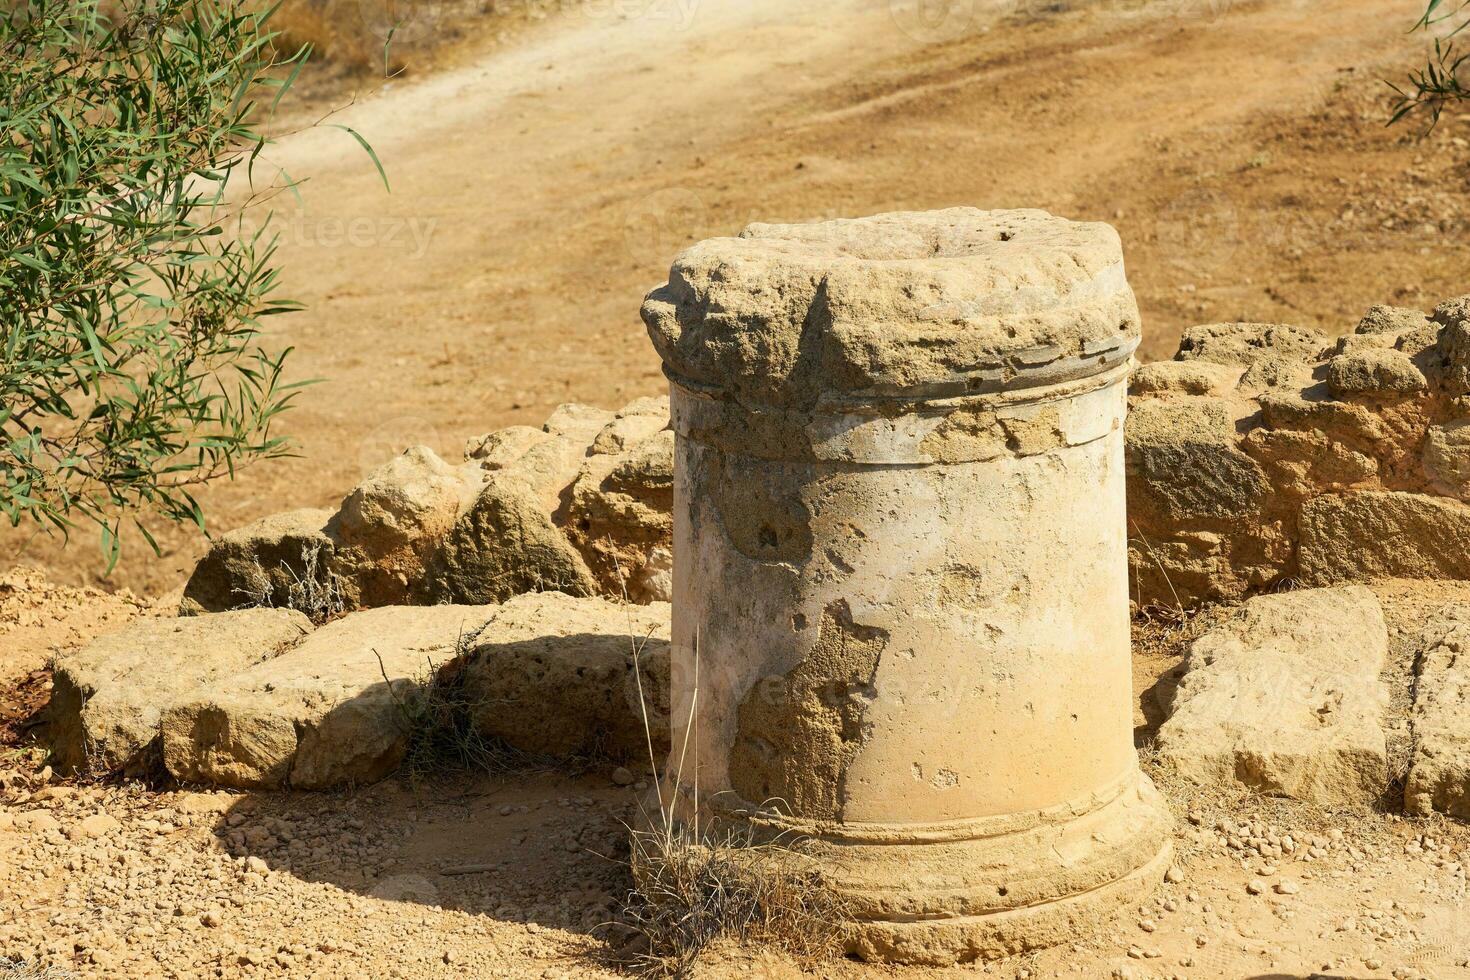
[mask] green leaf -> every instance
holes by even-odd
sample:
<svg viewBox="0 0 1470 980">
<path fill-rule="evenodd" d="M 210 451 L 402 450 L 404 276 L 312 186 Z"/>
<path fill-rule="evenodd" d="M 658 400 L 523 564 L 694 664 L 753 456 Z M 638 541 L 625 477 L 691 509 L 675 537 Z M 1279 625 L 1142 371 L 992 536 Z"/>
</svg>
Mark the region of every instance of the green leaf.
<svg viewBox="0 0 1470 980">
<path fill-rule="evenodd" d="M 340 129 L 351 135 L 367 154 L 374 165 L 386 190 L 391 194 L 391 189 L 383 167 L 376 153 L 367 141 L 355 130 L 350 127 L 339 124 L 328 124 L 335 128 Z"/>
</svg>

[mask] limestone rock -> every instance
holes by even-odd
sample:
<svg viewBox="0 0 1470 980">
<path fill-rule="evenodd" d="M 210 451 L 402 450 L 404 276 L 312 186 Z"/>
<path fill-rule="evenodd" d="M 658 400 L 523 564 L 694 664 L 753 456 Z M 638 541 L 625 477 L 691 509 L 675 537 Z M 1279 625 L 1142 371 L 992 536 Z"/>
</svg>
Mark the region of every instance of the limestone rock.
<svg viewBox="0 0 1470 980">
<path fill-rule="evenodd" d="M 1232 322 L 1192 326 L 1184 331 L 1177 356 L 1181 360 L 1202 360 L 1223 364 L 1235 364 L 1248 367 L 1264 359 L 1293 362 L 1305 364 L 1316 359 L 1328 345 L 1328 339 L 1322 334 L 1309 328 L 1282 324 Z"/>
<path fill-rule="evenodd" d="M 1355 333 L 1361 335 L 1387 335 L 1395 338 L 1416 332 L 1429 325 L 1429 319 L 1421 310 L 1383 305 L 1375 305 L 1368 310 L 1355 329 Z"/>
<path fill-rule="evenodd" d="M 501 471 L 515 477 L 534 490 L 542 510 L 550 516 L 565 506 L 571 486 L 591 452 L 592 444 L 604 428 L 615 420 L 613 413 L 581 404 L 570 403 L 559 406 L 548 419 L 543 430 L 548 438 L 535 444 L 515 460 L 504 465 Z"/>
<path fill-rule="evenodd" d="M 992 211 L 956 207 L 936 212 L 887 214 L 856 220 L 784 225 L 753 224 L 738 238 L 707 239 L 679 253 L 666 284 L 648 294 L 641 313 L 669 373 L 691 383 L 731 386 L 750 404 L 799 409 L 819 392 L 965 394 L 1003 386 L 1017 361 L 1033 368 L 1048 364 L 1055 377 L 1087 375 L 1110 359 L 1120 361 L 1138 344 L 1139 324 L 1136 302 L 1127 284 L 1118 234 L 1106 224 L 1063 221 L 1036 210 Z"/>
<path fill-rule="evenodd" d="M 570 538 L 585 558 L 606 595 L 626 595 L 633 602 L 670 601 L 672 596 L 672 554 L 673 432 L 661 427 L 625 452 L 617 455 L 599 454 L 590 458 L 572 489 L 566 524 Z"/>
<path fill-rule="evenodd" d="M 1299 557 L 1301 582 L 1310 586 L 1388 577 L 1439 579 L 1470 579 L 1470 507 L 1456 500 L 1404 492 L 1360 491 L 1338 495 L 1323 495 L 1308 501 L 1301 510 Z"/>
<path fill-rule="evenodd" d="M 304 592 L 312 586 L 321 591 L 327 587 L 335 546 L 326 529 L 332 514 L 326 510 L 301 509 L 273 515 L 215 537 L 206 555 L 197 565 L 187 582 L 180 608 L 181 615 L 217 612 L 254 606 L 297 607 Z"/>
<path fill-rule="evenodd" d="M 161 721 L 163 758 L 169 772 L 179 779 L 234 787 L 319 789 L 372 782 L 396 770 L 408 745 L 408 724 L 398 699 L 407 697 L 439 666 L 458 656 L 462 642 L 474 637 L 496 611 L 491 607 L 442 606 L 384 607 L 356 612 L 322 627 L 287 653 L 246 670 L 222 676 L 165 712 Z"/>
<path fill-rule="evenodd" d="M 58 657 L 54 665 L 54 691 L 49 709 L 52 763 L 59 771 L 120 771 L 132 775 L 145 773 L 158 762 L 159 714 L 175 703 L 192 696 L 200 687 L 270 659 L 311 631 L 311 622 L 298 611 L 261 608 L 172 619 L 141 618 L 116 633 L 99 638 L 78 651 Z"/>
<path fill-rule="evenodd" d="M 552 518 L 540 493 L 512 470 L 491 473 L 475 501 L 447 532 L 424 575 L 421 596 L 425 602 L 496 603 L 525 592 L 560 591 L 575 595 L 594 595 L 598 588 L 584 560 Z"/>
<path fill-rule="evenodd" d="M 1426 628 L 1419 659 L 1412 719 L 1414 746 L 1405 788 L 1405 807 L 1408 812 L 1423 815 L 1438 811 L 1462 819 L 1470 819 L 1470 607 L 1454 604 L 1439 611 Z"/>
<path fill-rule="evenodd" d="M 1239 365 L 1217 364 L 1202 360 L 1148 362 L 1137 367 L 1130 381 L 1131 394 L 1174 393 L 1189 395 L 1223 395 L 1235 388 L 1243 373 Z"/>
<path fill-rule="evenodd" d="M 1318 431 L 1349 445 L 1386 445 L 1392 442 L 1393 434 L 1382 414 L 1365 405 L 1335 400 L 1327 396 L 1324 384 L 1299 392 L 1273 392 L 1262 395 L 1259 400 L 1262 419 L 1268 428 L 1277 430 Z"/>
<path fill-rule="evenodd" d="M 467 461 L 476 463 L 484 469 L 492 471 L 502 469 L 513 464 L 534 447 L 554 437 L 544 429 L 521 425 L 517 425 L 468 440 L 464 454 Z"/>
<path fill-rule="evenodd" d="M 639 399 L 618 412 L 615 418 L 600 430 L 593 442 L 590 450 L 593 455 L 620 454 L 630 451 L 641 442 L 668 428 L 670 415 L 668 397 Z"/>
<path fill-rule="evenodd" d="M 1167 401 L 1146 400 L 1135 405 L 1125 427 L 1130 503 L 1141 504 L 1177 523 L 1201 518 L 1240 519 L 1256 513 L 1270 489 L 1258 464 L 1237 447 L 1233 414 L 1226 401 L 1209 398 L 1185 398 Z"/>
<path fill-rule="evenodd" d="M 1374 394 L 1404 395 L 1425 390 L 1429 386 L 1425 377 L 1407 354 L 1395 349 L 1369 349 L 1336 355 L 1327 363 L 1327 380 L 1333 391 L 1339 395 Z"/>
<path fill-rule="evenodd" d="M 1318 430 L 1268 429 L 1261 428 L 1249 432 L 1242 442 L 1243 450 L 1261 465 L 1275 494 L 1301 501 L 1325 491 L 1345 490 L 1372 480 L 1379 472 L 1377 460 L 1350 448 Z"/>
<path fill-rule="evenodd" d="M 1424 468 L 1433 488 L 1439 493 L 1470 502 L 1470 420 L 1458 420 L 1447 424 L 1431 426 L 1428 431 L 1423 452 Z"/>
<path fill-rule="evenodd" d="M 564 403 L 555 409 L 544 424 L 544 431 L 555 437 L 565 437 L 589 446 L 602 429 L 614 419 L 613 413 L 591 406 L 579 403 Z"/>
<path fill-rule="evenodd" d="M 346 579 L 355 584 L 357 605 L 380 606 L 408 601 L 412 584 L 421 578 L 425 561 L 452 527 L 463 505 L 478 488 L 478 478 L 450 466 L 426 447 L 413 447 L 373 473 L 348 496 L 330 528 L 339 541 L 338 565 Z"/>
<path fill-rule="evenodd" d="M 1382 337 L 1386 345 L 1403 352 L 1412 358 L 1420 358 L 1437 345 L 1440 327 L 1419 310 L 1378 305 L 1371 308 L 1356 327 L 1356 335 Z"/>
<path fill-rule="evenodd" d="M 1431 319 L 1441 329 L 1438 345 L 1442 360 L 1441 373 L 1446 392 L 1452 395 L 1462 395 L 1470 393 L 1470 296 L 1465 296 L 1445 302 L 1436 308 Z"/>
<path fill-rule="evenodd" d="M 669 735 L 669 604 L 638 606 L 544 592 L 519 596 L 502 605 L 479 635 L 461 667 L 461 681 L 469 701 L 482 705 L 474 712 L 478 729 L 524 751 L 558 757 L 599 754 L 628 759 L 644 759 L 648 751 L 637 677 L 633 668 L 633 648 L 639 646 L 638 662 L 649 723 L 656 750 L 666 751 Z"/>
<path fill-rule="evenodd" d="M 1170 717 L 1160 728 L 1157 742 L 1162 763 L 1197 783 L 1221 785 L 1239 783 L 1258 791 L 1326 805 L 1368 805 L 1378 799 L 1388 786 L 1387 740 L 1382 726 L 1389 695 L 1379 676 L 1387 658 L 1387 627 L 1376 597 L 1362 586 L 1264 595 L 1246 602 L 1224 624 L 1194 641 L 1186 662 L 1186 672 L 1175 693 Z"/>
</svg>

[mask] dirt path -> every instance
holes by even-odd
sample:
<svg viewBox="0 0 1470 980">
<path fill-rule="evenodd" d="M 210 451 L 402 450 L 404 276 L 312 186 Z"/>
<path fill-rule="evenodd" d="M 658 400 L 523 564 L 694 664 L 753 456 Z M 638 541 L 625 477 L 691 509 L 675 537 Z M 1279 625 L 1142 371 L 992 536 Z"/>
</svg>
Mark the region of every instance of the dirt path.
<svg viewBox="0 0 1470 980">
<path fill-rule="evenodd" d="M 1168 355 L 1183 324 L 1225 319 L 1297 320 L 1340 333 L 1373 301 L 1426 305 L 1465 289 L 1470 208 L 1465 121 L 1452 119 L 1425 145 L 1384 129 L 1383 76 L 1417 59 L 1421 44 L 1396 26 L 1413 21 L 1412 0 L 1079 0 L 1063 4 L 952 0 L 949 16 L 917 20 L 905 0 L 646 0 L 590 2 L 543 24 L 523 41 L 445 74 L 393 85 L 333 119 L 361 130 L 379 150 L 393 185 L 390 195 L 344 133 L 329 130 L 291 138 L 272 155 L 295 176 L 310 175 L 302 210 L 282 215 L 289 290 L 310 308 L 280 325 L 280 342 L 294 344 L 297 375 L 323 378 L 285 422 L 303 458 L 256 468 L 206 498 L 214 528 L 226 528 L 286 507 L 329 504 L 404 445 L 424 442 L 453 460 L 466 437 L 511 423 L 540 421 L 561 400 L 614 406 L 662 385 L 636 309 L 680 246 L 704 236 L 734 233 L 749 220 L 794 220 L 951 205 L 1030 206 L 1114 222 L 1123 232 L 1153 356 Z M 175 586 L 201 548 L 196 537 L 168 531 L 161 562 L 136 549 L 112 582 L 156 594 Z M 91 541 L 80 539 L 65 555 L 43 541 L 26 554 L 65 580 L 91 579 L 99 566 Z M 16 553 L 21 537 L 0 538 L 0 562 Z"/>
</svg>

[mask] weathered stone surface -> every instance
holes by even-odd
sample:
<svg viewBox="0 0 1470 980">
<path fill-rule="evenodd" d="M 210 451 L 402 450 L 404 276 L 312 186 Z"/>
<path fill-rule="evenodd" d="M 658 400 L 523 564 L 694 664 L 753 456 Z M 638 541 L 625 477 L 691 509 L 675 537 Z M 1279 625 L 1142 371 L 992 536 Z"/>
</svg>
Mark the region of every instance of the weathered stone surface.
<svg viewBox="0 0 1470 980">
<path fill-rule="evenodd" d="M 600 431 L 614 419 L 614 412 L 579 403 L 564 403 L 555 409 L 544 424 L 544 431 L 555 437 L 564 437 L 586 446 L 590 445 Z"/>
<path fill-rule="evenodd" d="M 1430 325 L 1429 319 L 1421 310 L 1383 305 L 1375 305 L 1368 310 L 1355 329 L 1355 333 L 1362 335 L 1388 335 L 1395 339 L 1417 333 Z"/>
<path fill-rule="evenodd" d="M 667 397 L 640 399 L 619 411 L 614 419 L 601 429 L 591 445 L 591 455 L 611 454 L 615 455 L 629 452 L 640 443 L 669 427 L 669 405 Z"/>
<path fill-rule="evenodd" d="M 1301 509 L 1299 557 L 1301 582 L 1310 586 L 1391 577 L 1407 578 L 1470 579 L 1470 507 L 1456 500 L 1406 492 L 1361 491 L 1339 495 L 1323 495 L 1308 501 Z"/>
<path fill-rule="evenodd" d="M 570 490 L 592 450 L 592 444 L 605 427 L 614 421 L 613 413 L 581 404 L 569 403 L 558 407 L 546 423 L 545 431 L 549 438 L 532 446 L 518 458 L 501 468 L 504 473 L 514 476 L 535 491 L 542 510 L 549 516 L 563 509 L 569 497 Z"/>
<path fill-rule="evenodd" d="M 466 443 L 465 460 L 476 463 L 486 470 L 499 470 L 513 464 L 534 447 L 554 437 L 544 429 L 521 425 L 516 425 L 471 439 Z"/>
<path fill-rule="evenodd" d="M 719 814 L 794 839 L 853 911 L 850 950 L 871 957 L 941 964 L 1055 941 L 1070 911 L 1135 900 L 1166 856 L 1168 818 L 1138 768 L 1127 718 L 1128 678 L 1123 397 L 1137 317 L 1112 230 L 1035 213 L 954 211 L 748 230 L 746 240 L 698 244 L 677 258 L 668 284 L 650 294 L 643 313 L 671 381 L 675 453 L 674 749 L 669 769 L 691 745 L 675 793 L 692 804 L 695 757 L 701 801 Z M 697 673 L 699 723 L 687 721 Z"/>
<path fill-rule="evenodd" d="M 1235 611 L 1225 623 L 1194 642 L 1168 718 L 1156 738 L 1161 761 L 1178 773 L 1203 784 L 1240 784 L 1258 791 L 1326 805 L 1371 805 L 1388 786 L 1387 750 L 1383 722 L 1389 695 L 1379 676 L 1387 658 L 1387 628 L 1377 598 L 1361 585 L 1256 597 Z"/>
<path fill-rule="evenodd" d="M 1135 394 L 1179 393 L 1186 395 L 1224 395 L 1234 389 L 1239 382 L 1243 372 L 1240 365 L 1218 364 L 1200 360 L 1154 362 L 1138 365 L 1130 381 L 1130 391 Z"/>
<path fill-rule="evenodd" d="M 1182 523 L 1199 519 L 1243 519 L 1259 511 L 1262 499 L 1271 490 L 1258 464 L 1238 448 L 1234 412 L 1226 401 L 1210 398 L 1183 398 L 1170 400 L 1149 400 L 1136 403 L 1127 421 L 1127 467 L 1131 502 L 1153 509 L 1173 521 Z"/>
<path fill-rule="evenodd" d="M 424 574 L 420 594 L 424 602 L 495 603 L 526 592 L 560 591 L 575 595 L 596 595 L 598 586 L 584 560 L 552 518 L 540 492 L 519 476 L 516 469 L 490 473 L 475 502 L 464 512 L 447 533 Z"/>
<path fill-rule="evenodd" d="M 273 515 L 215 537 L 205 557 L 197 564 L 186 585 L 180 608 L 182 616 L 256 606 L 289 607 L 307 582 L 325 588 L 335 549 L 326 529 L 332 513 L 324 510 L 302 509 Z"/>
<path fill-rule="evenodd" d="M 1458 420 L 1450 423 L 1430 427 L 1425 442 L 1423 459 L 1426 473 L 1434 489 L 1442 494 L 1470 502 L 1470 420 Z"/>
<path fill-rule="evenodd" d="M 1359 350 L 1334 356 L 1327 364 L 1327 380 L 1333 391 L 1339 395 L 1372 394 L 1402 395 L 1422 391 L 1429 386 L 1424 375 L 1406 353 L 1398 350 L 1377 348 Z"/>
<path fill-rule="evenodd" d="M 408 725 L 397 700 L 460 652 L 462 642 L 473 638 L 496 611 L 493 607 L 442 606 L 386 607 L 356 612 L 322 627 L 291 650 L 246 670 L 222 676 L 165 711 L 161 720 L 163 759 L 170 773 L 182 780 L 236 787 L 321 789 L 376 781 L 397 769 L 407 746 Z"/>
<path fill-rule="evenodd" d="M 1016 363 L 1062 376 L 1088 375 L 1106 353 L 1130 351 L 1138 344 L 1139 324 L 1136 303 L 1125 278 L 1118 234 L 1106 224 L 1069 222 L 1035 210 L 996 211 L 956 208 L 936 212 L 885 214 L 859 220 L 786 225 L 751 224 L 739 237 L 701 241 L 679 254 L 666 284 L 648 295 L 642 311 L 653 342 L 673 375 L 691 382 L 733 388 L 750 404 L 794 406 L 810 403 L 819 393 L 969 393 L 1006 386 Z"/>
<path fill-rule="evenodd" d="M 596 454 L 589 459 L 572 490 L 565 523 L 570 538 L 587 561 L 604 592 L 615 597 L 625 593 L 632 602 L 670 601 L 672 597 L 672 504 L 674 436 L 665 417 L 643 416 L 643 422 L 656 421 L 660 426 L 621 454 Z"/>
<path fill-rule="evenodd" d="M 1452 605 L 1440 610 L 1426 627 L 1418 664 L 1412 723 L 1414 746 L 1405 788 L 1405 809 L 1411 813 L 1426 815 L 1435 811 L 1470 820 L 1470 606 Z"/>
<path fill-rule="evenodd" d="M 192 696 L 200 687 L 270 659 L 311 631 L 311 623 L 302 613 L 281 609 L 249 609 L 173 619 L 141 619 L 115 633 L 99 638 L 76 652 L 58 657 L 54 665 L 54 692 L 48 709 L 53 765 L 62 771 L 120 771 L 132 775 L 144 773 L 159 763 L 159 715 L 174 703 Z"/>
<path fill-rule="evenodd" d="M 1470 394 L 1470 296 L 1462 296 L 1438 305 L 1430 319 L 1441 328 L 1438 345 L 1442 360 L 1440 371 L 1447 393 L 1454 395 Z"/>
<path fill-rule="evenodd" d="M 1290 325 L 1241 322 L 1230 322 L 1187 327 L 1183 333 L 1177 357 L 1181 360 L 1202 360 L 1216 363 L 1249 366 L 1263 359 L 1290 361 L 1303 364 L 1315 360 L 1328 345 L 1328 339 L 1322 334 L 1309 328 Z"/>
<path fill-rule="evenodd" d="M 1318 430 L 1267 429 L 1261 428 L 1250 431 L 1242 441 L 1243 450 L 1262 466 L 1273 494 L 1289 497 L 1299 502 L 1326 491 L 1341 491 L 1372 480 L 1380 472 L 1375 458 L 1353 450 Z"/>
<path fill-rule="evenodd" d="M 473 496 L 478 486 L 479 475 L 450 466 L 425 446 L 411 448 L 373 473 L 346 498 L 330 529 L 339 542 L 337 566 L 354 591 L 353 604 L 368 606 L 388 605 L 408 601 L 414 583 L 422 577 L 425 561 L 452 527 L 464 503 Z"/>
<path fill-rule="evenodd" d="M 458 672 L 469 702 L 479 704 L 474 717 L 479 730 L 526 752 L 560 757 L 604 755 L 624 759 L 647 759 L 649 734 L 659 751 L 667 751 L 669 735 L 669 605 L 663 602 L 634 607 L 596 598 L 577 598 L 557 593 L 519 595 L 498 608 L 473 645 Z M 638 674 L 634 674 L 634 647 L 638 649 Z"/>
</svg>

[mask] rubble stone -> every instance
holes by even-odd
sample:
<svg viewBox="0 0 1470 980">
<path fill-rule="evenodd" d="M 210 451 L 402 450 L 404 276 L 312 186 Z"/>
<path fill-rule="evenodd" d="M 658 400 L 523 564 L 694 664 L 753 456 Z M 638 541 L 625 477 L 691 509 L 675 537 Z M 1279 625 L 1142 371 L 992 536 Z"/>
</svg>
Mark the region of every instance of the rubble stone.
<svg viewBox="0 0 1470 980">
<path fill-rule="evenodd" d="M 58 657 L 53 666 L 54 692 L 48 709 L 52 764 L 58 771 L 91 773 L 120 771 L 129 775 L 144 775 L 159 763 L 159 714 L 205 685 L 234 675 L 273 657 L 311 631 L 311 622 L 299 612 L 281 609 L 250 609 L 172 619 L 143 618 L 119 631 L 99 638 L 75 652 Z"/>
<path fill-rule="evenodd" d="M 1470 819 L 1470 606 L 1453 605 L 1440 610 L 1426 627 L 1418 661 L 1412 722 L 1414 746 L 1405 788 L 1405 810 L 1424 816 L 1436 811 L 1462 819 Z"/>
<path fill-rule="evenodd" d="M 1225 623 L 1193 642 L 1168 717 L 1159 730 L 1157 744 L 1162 764 L 1200 784 L 1243 785 L 1257 791 L 1325 805 L 1371 805 L 1385 792 L 1389 778 L 1384 720 L 1389 694 L 1379 675 L 1387 658 L 1387 627 L 1376 596 L 1362 585 L 1259 596 L 1233 611 Z"/>
</svg>

